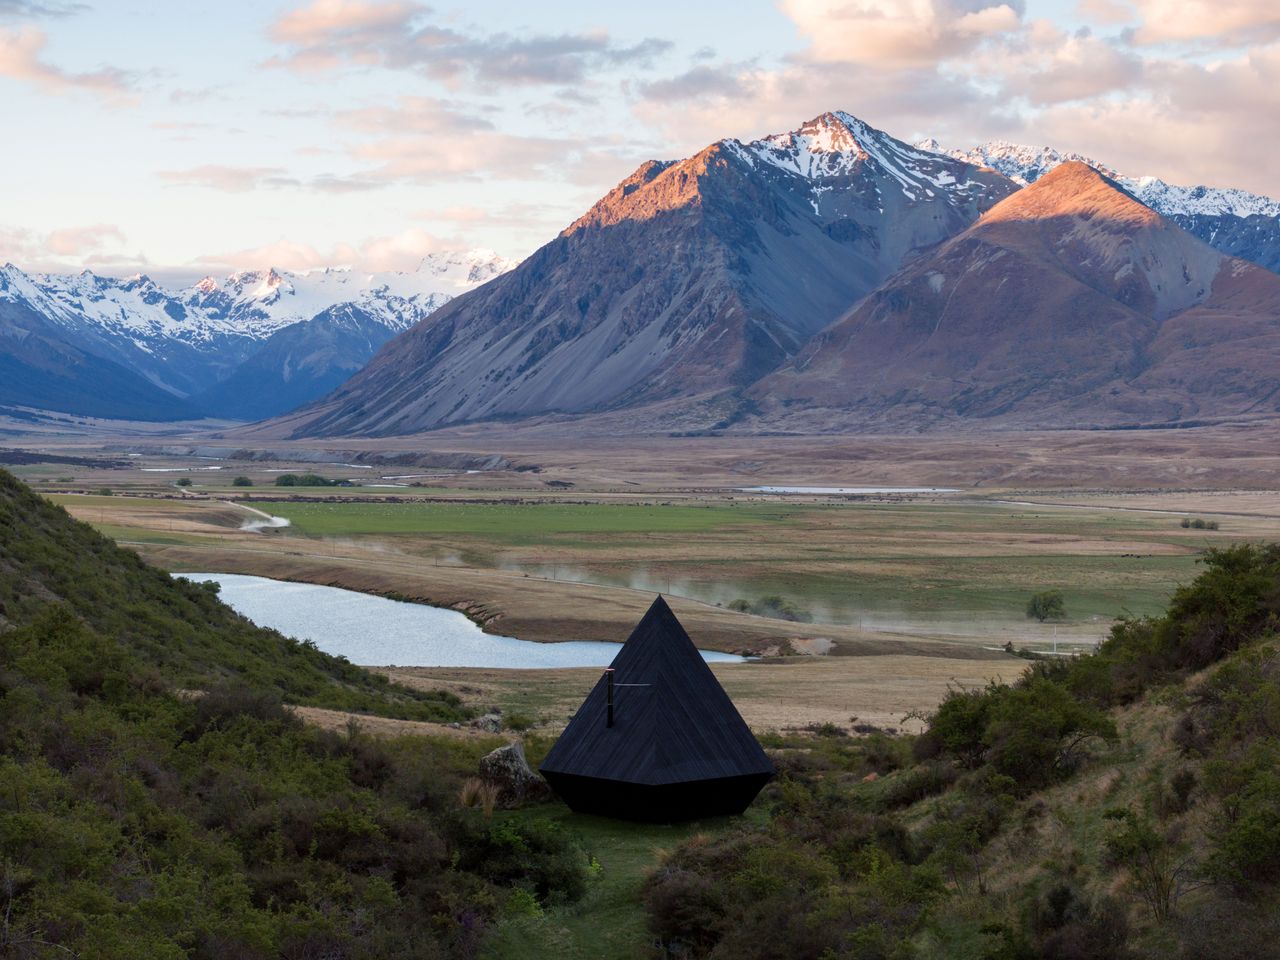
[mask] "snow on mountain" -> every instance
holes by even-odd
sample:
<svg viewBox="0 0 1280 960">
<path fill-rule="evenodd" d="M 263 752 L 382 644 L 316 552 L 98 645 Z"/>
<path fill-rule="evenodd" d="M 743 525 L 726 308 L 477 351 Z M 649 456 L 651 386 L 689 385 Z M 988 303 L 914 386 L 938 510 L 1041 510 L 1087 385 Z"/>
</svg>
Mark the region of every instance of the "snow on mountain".
<svg viewBox="0 0 1280 960">
<path fill-rule="evenodd" d="M 220 283 L 210 276 L 201 280 L 182 295 L 183 303 L 214 319 L 228 319 L 240 329 L 263 338 L 288 325 L 310 319 L 336 304 L 354 303 L 396 330 L 408 328 L 455 296 L 509 270 L 514 264 L 487 250 L 475 250 L 464 253 L 426 255 L 416 271 L 371 273 L 331 268 L 295 274 L 273 270 L 236 272 Z"/>
<path fill-rule="evenodd" d="M 13 302 L 39 316 L 67 343 L 133 370 L 158 386 L 183 397 L 199 394 L 225 378 L 277 333 L 312 319 L 339 305 L 349 305 L 379 339 L 411 327 L 454 297 L 502 273 L 515 265 L 488 250 L 427 255 L 415 271 L 371 273 L 338 268 L 296 273 L 271 269 L 237 272 L 221 280 L 208 276 L 186 289 L 164 288 L 145 275 L 120 278 L 101 276 L 87 270 L 75 275 L 28 274 L 9 263 L 0 268 L 0 302 Z"/>
<path fill-rule="evenodd" d="M 986 191 L 989 185 L 971 177 L 971 160 L 960 164 L 943 160 L 937 152 L 908 145 L 842 111 L 824 114 L 801 126 L 798 130 L 771 136 L 744 144 L 735 140 L 723 142 L 750 164 L 763 163 L 813 182 L 813 190 L 819 194 L 830 187 L 825 181 L 853 176 L 865 166 L 890 178 L 910 201 L 933 196 L 938 192 L 978 195 Z"/>
<path fill-rule="evenodd" d="M 993 169 L 1024 186 L 1034 182 L 1046 173 L 1068 160 L 1083 162 L 1118 182 L 1140 201 L 1165 216 L 1226 216 L 1243 217 L 1258 216 L 1280 218 L 1280 201 L 1234 188 L 1219 188 L 1204 186 L 1177 186 L 1152 176 L 1131 177 L 1089 157 L 1048 147 L 1038 147 L 993 140 L 968 150 L 946 150 L 935 140 L 917 142 L 917 147 Z"/>
<path fill-rule="evenodd" d="M 263 341 L 281 328 L 310 319 L 333 305 L 353 302 L 396 329 L 407 328 L 458 294 L 508 270 L 514 264 L 485 249 L 463 253 L 427 255 L 416 271 L 372 273 L 333 268 L 300 273 L 271 269 L 233 273 L 222 281 L 208 276 L 185 290 L 165 289 L 143 274 L 121 279 L 97 275 L 87 270 L 75 275 L 26 274 L 11 263 L 0 268 L 0 299 L 23 299 L 56 323 L 72 331 L 91 324 L 131 339 L 141 346 L 159 337 L 200 344 L 231 336 Z"/>
<path fill-rule="evenodd" d="M 1280 272 L 1280 201 L 1234 188 L 1174 185 L 1153 176 L 1127 176 L 1091 158 L 1050 148 L 992 141 L 967 150 L 946 150 L 935 140 L 919 141 L 915 147 L 991 168 L 1024 186 L 1035 182 L 1051 170 L 1068 161 L 1083 162 L 1116 181 L 1135 198 L 1223 253 L 1251 261 L 1275 272 Z"/>
</svg>

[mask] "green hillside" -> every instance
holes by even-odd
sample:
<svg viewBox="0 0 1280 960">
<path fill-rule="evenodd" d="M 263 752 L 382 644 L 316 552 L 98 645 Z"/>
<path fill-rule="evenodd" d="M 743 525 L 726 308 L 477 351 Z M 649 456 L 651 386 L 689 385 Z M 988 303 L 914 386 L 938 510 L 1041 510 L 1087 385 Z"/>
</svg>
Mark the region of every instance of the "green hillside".
<svg viewBox="0 0 1280 960">
<path fill-rule="evenodd" d="M 0 629 L 28 625 L 52 605 L 65 608 L 102 636 L 110 638 L 173 688 L 201 689 L 231 679 L 277 691 L 287 702 L 420 720 L 454 720 L 462 717 L 455 698 L 449 694 L 416 691 L 387 684 L 386 679 L 268 629 L 259 628 L 218 600 L 212 588 L 171 578 L 37 495 L 10 474 L 0 470 Z"/>
<path fill-rule="evenodd" d="M 1280 955 L 1280 547 L 1242 546 L 1207 554 L 1203 574 L 1176 593 L 1165 616 L 1119 622 L 1097 655 L 1035 662 L 1020 682 L 952 693 L 929 718 L 923 735 L 774 739 L 783 774 L 770 792 L 767 820 L 681 845 L 646 881 L 642 895 L 653 932 L 693 957 L 917 960 L 1122 960 L 1126 958 L 1254 960 Z"/>
<path fill-rule="evenodd" d="M 558 831 L 538 825 L 497 824 L 458 803 L 461 776 L 492 743 L 372 740 L 353 727 L 341 735 L 304 726 L 279 698 L 421 716 L 449 715 L 449 701 L 387 687 L 355 668 L 252 626 L 223 607 L 213 594 L 154 572 L 3 475 L 0 479 L 0 891 L 0 956 L 8 960 L 79 957 L 109 960 L 320 958 L 375 960 L 471 956 L 487 929 L 505 912 L 565 902 L 581 894 L 587 873 L 585 858 Z"/>
</svg>

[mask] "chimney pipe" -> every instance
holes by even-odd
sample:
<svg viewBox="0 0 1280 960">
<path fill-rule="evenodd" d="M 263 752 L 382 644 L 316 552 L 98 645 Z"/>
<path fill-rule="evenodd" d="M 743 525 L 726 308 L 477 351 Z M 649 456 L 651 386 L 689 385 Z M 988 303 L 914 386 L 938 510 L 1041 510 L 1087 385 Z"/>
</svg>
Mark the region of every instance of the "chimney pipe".
<svg viewBox="0 0 1280 960">
<path fill-rule="evenodd" d="M 613 668 L 606 668 L 605 673 L 607 689 L 607 727 L 614 727 L 614 672 Z"/>
</svg>

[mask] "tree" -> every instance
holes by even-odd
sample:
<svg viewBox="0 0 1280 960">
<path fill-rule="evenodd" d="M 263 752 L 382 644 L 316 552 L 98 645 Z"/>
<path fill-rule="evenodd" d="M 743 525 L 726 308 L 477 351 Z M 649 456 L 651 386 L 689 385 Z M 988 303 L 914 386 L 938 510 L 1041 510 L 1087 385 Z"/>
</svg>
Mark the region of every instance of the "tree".
<svg viewBox="0 0 1280 960">
<path fill-rule="evenodd" d="M 190 487 L 192 484 L 192 479 L 183 477 L 185 478 L 180 478 L 176 481 L 176 485 L 180 487 Z"/>
<path fill-rule="evenodd" d="M 1026 607 L 1026 616 L 1037 620 L 1042 623 L 1050 619 L 1058 620 L 1066 618 L 1066 613 L 1063 594 L 1057 589 L 1037 592 L 1031 596 Z"/>
<path fill-rule="evenodd" d="M 235 478 L 232 485 L 236 487 L 249 487 L 254 485 L 252 480 L 248 477 L 242 475 Z"/>
</svg>

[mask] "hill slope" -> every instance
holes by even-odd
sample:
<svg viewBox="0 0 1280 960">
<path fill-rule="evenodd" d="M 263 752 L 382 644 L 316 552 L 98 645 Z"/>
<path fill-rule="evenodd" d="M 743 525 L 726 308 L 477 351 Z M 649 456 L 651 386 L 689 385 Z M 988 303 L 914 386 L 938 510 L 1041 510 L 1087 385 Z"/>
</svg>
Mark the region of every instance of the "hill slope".
<svg viewBox="0 0 1280 960">
<path fill-rule="evenodd" d="M 1215 251 L 1134 199 L 1114 182 L 1081 162 L 1065 163 L 994 208 L 975 225 L 903 270 L 808 345 L 794 363 L 750 388 L 766 422 L 821 429 L 849 425 L 915 429 L 962 419 L 1024 426 L 1113 425 L 1172 422 L 1279 410 L 1280 377 L 1273 360 L 1280 348 L 1280 276 Z"/>
<path fill-rule="evenodd" d="M 0 630 L 28 625 L 53 604 L 59 606 L 152 667 L 174 687 L 202 689 L 230 679 L 273 689 L 290 702 L 426 720 L 458 718 L 456 697 L 389 686 L 383 678 L 270 630 L 259 628 L 220 602 L 211 590 L 167 575 L 29 490 L 9 473 L 0 469 Z"/>
<path fill-rule="evenodd" d="M 0 797 L 0 954 L 6 958 L 85 957 L 132 960 L 142 957 L 204 960 L 341 957 L 351 960 L 437 960 L 470 955 L 510 901 L 528 908 L 574 900 L 584 891 L 587 860 L 567 839 L 547 829 L 489 822 L 480 810 L 458 805 L 462 778 L 488 744 L 376 741 L 352 727 L 343 735 L 307 728 L 279 697 L 418 716 L 455 716 L 447 699 L 391 688 L 363 671 L 246 623 L 220 604 L 213 593 L 154 571 L 0 473 Z M 181 682 L 202 687 L 200 695 L 174 688 Z"/>
<path fill-rule="evenodd" d="M 1280 594 L 1280 548 L 1245 545 L 1207 553 L 1203 574 L 1176 592 L 1165 616 L 1119 622 L 1096 654 L 1036 661 L 1017 681 L 949 693 L 919 737 L 851 736 L 838 729 L 768 741 L 779 751 L 780 783 L 768 789 L 769 819 L 689 841 L 664 859 L 645 882 L 644 899 L 654 934 L 684 944 L 693 958 L 763 960 L 778 957 L 1002 958 L 1012 960 L 1274 960 L 1280 953 L 1280 650 L 1274 630 Z"/>
<path fill-rule="evenodd" d="M 513 271 L 448 304 L 424 323 L 387 344 L 373 361 L 333 395 L 281 423 L 296 435 L 382 435 L 413 432 L 449 423 L 554 412 L 583 413 L 740 388 L 784 363 L 816 332 L 871 290 L 912 254 L 955 234 L 1016 187 L 999 175 L 910 147 L 848 115 L 824 114 L 794 131 L 748 144 L 724 140 L 681 162 L 647 162 L 560 235 Z"/>
</svg>

